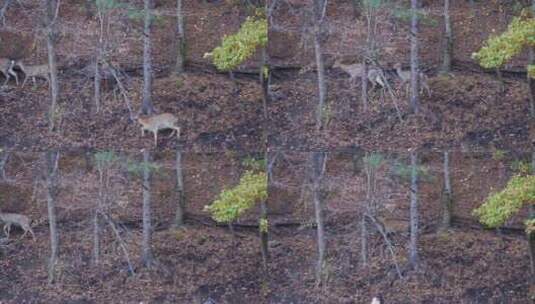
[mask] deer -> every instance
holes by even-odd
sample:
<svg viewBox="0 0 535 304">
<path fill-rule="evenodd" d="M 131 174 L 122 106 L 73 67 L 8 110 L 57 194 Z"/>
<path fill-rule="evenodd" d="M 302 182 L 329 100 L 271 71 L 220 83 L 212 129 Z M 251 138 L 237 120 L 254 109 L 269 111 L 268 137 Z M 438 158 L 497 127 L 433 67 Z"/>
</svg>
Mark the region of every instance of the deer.
<svg viewBox="0 0 535 304">
<path fill-rule="evenodd" d="M 137 121 L 142 125 L 141 129 L 143 137 L 145 130 L 153 132 L 154 138 L 155 146 L 157 146 L 157 138 L 159 130 L 171 129 L 177 133 L 177 138 L 180 138 L 180 127 L 176 125 L 179 119 L 174 115 L 170 113 L 161 113 L 163 114 L 154 115 L 146 117 L 137 117 Z"/>
<path fill-rule="evenodd" d="M 350 83 L 353 83 L 356 78 L 361 76 L 363 72 L 364 68 L 364 64 L 345 64 L 340 61 L 342 60 L 336 60 L 332 67 L 341 69 L 345 72 L 350 75 Z M 385 87 L 384 79 L 384 74 L 381 69 L 377 68 L 369 68 L 367 75 L 368 80 L 372 83 L 374 89 L 378 85 Z"/>
<path fill-rule="evenodd" d="M 406 86 L 406 91 L 408 91 L 408 85 L 410 84 L 411 76 L 411 72 L 409 71 L 403 70 L 402 67 L 401 63 L 395 63 L 394 67 L 398 76 L 401 80 L 401 85 L 403 86 L 401 87 Z M 428 79 L 426 75 L 422 72 L 419 72 L 418 77 L 419 75 L 419 79 L 421 86 L 421 93 L 425 89 L 428 96 L 431 96 L 431 91 L 428 84 Z"/>
<path fill-rule="evenodd" d="M 21 227 L 25 231 L 21 237 L 22 239 L 29 231 L 34 241 L 35 241 L 35 235 L 30 225 L 30 219 L 26 216 L 21 214 L 11 213 L 0 213 L 0 221 L 4 223 L 4 232 L 8 240 L 10 235 L 11 225 L 14 224 Z"/>
<path fill-rule="evenodd" d="M 34 86 L 36 85 L 36 78 L 38 77 L 46 79 L 49 84 L 50 82 L 50 76 L 49 78 L 50 70 L 48 64 L 34 65 L 26 65 L 21 61 L 23 60 L 16 60 L 18 61 L 14 61 L 14 65 L 12 66 L 17 66 L 24 72 L 25 76 L 25 78 L 22 84 L 23 88 L 28 78 L 32 78 Z"/>
<path fill-rule="evenodd" d="M 13 69 L 15 62 L 16 61 L 6 58 L 0 58 L 0 71 L 5 77 L 6 78 L 3 85 L 7 84 L 10 78 L 12 75 L 15 79 L 18 86 L 19 82 L 17 74 Z"/>
</svg>

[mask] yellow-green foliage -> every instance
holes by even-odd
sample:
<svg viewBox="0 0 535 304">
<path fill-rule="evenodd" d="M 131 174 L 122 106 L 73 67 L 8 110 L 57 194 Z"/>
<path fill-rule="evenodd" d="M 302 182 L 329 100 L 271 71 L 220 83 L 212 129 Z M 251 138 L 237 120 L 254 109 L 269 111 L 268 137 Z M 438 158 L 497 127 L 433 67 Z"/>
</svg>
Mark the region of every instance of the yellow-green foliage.
<svg viewBox="0 0 535 304">
<path fill-rule="evenodd" d="M 490 195 L 487 199 L 485 203 L 473 211 L 473 214 L 478 217 L 483 224 L 490 227 L 497 227 L 503 225 L 508 219 L 519 211 L 524 204 L 535 205 L 535 175 L 529 175 L 525 176 L 517 175 L 512 177 L 505 188 L 501 191 Z"/>
<path fill-rule="evenodd" d="M 478 61 L 479 61 L 480 65 L 486 68 L 494 68 L 502 66 L 514 56 L 520 53 L 524 47 L 531 46 L 531 47 L 535 46 L 535 19 L 529 13 L 525 12 L 519 17 L 515 17 L 509 25 L 507 30 L 499 36 L 492 37 L 487 40 L 485 44 L 478 52 L 473 54 L 472 57 Z M 530 75 L 534 74 L 532 70 Z M 533 66 L 529 69 L 533 70 Z"/>
<path fill-rule="evenodd" d="M 258 47 L 263 47 L 267 44 L 268 38 L 268 24 L 266 18 L 262 16 L 257 16 L 253 17 L 248 17 L 237 33 L 230 35 L 224 36 L 221 46 L 216 47 L 212 52 L 207 54 L 213 58 L 213 62 L 219 70 L 227 71 L 236 67 L 252 56 Z"/>
<path fill-rule="evenodd" d="M 265 172 L 260 172 L 256 173 L 252 171 L 246 171 L 240 180 L 239 184 L 233 188 L 222 191 L 217 199 L 210 206 L 205 206 L 205 210 L 208 211 L 212 214 L 212 218 L 218 222 L 230 223 L 234 221 L 247 210 L 254 206 L 255 203 L 267 199 L 267 176 Z"/>
</svg>

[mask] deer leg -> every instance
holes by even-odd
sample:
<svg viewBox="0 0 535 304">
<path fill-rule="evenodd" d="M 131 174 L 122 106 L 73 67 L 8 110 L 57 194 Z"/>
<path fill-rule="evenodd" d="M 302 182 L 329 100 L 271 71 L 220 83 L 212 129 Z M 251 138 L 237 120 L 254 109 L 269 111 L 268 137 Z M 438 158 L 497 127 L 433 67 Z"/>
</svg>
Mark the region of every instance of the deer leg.
<svg viewBox="0 0 535 304">
<path fill-rule="evenodd" d="M 22 86 L 23 88 L 28 78 L 26 74 L 23 82 L 22 85 Z"/>
<path fill-rule="evenodd" d="M 6 223 L 4 226 L 4 232 L 7 238 L 8 240 L 9 238 L 10 233 L 11 225 L 10 223 Z"/>
<path fill-rule="evenodd" d="M 158 132 L 157 129 L 154 133 L 153 131 L 154 135 L 155 146 L 157 146 L 157 136 Z"/>
<path fill-rule="evenodd" d="M 36 240 L 35 235 L 32 229 L 30 228 L 32 227 L 29 227 L 29 231 L 31 235 L 33 240 L 35 241 Z"/>
<path fill-rule="evenodd" d="M 11 68 L 8 70 L 8 74 L 11 74 L 13 77 L 14 75 L 14 77 L 16 81 L 16 84 L 18 87 L 19 83 L 18 76 L 15 71 Z"/>
<path fill-rule="evenodd" d="M 2 72 L 5 76 L 5 80 L 3 84 L 4 87 L 8 82 L 9 80 L 9 75 L 6 71 L 2 71 Z"/>
</svg>

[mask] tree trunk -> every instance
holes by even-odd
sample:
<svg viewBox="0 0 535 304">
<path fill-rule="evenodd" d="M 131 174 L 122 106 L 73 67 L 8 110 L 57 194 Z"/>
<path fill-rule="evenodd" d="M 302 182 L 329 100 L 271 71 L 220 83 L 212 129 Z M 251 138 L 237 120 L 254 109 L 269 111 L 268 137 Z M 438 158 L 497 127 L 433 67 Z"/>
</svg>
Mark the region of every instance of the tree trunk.
<svg viewBox="0 0 535 304">
<path fill-rule="evenodd" d="M 315 214 L 317 229 L 318 258 L 316 273 L 316 281 L 318 285 L 322 285 L 322 281 L 325 264 L 326 246 L 324 222 L 323 205 L 321 191 L 321 183 L 325 168 L 325 160 L 326 156 L 324 152 L 313 152 L 312 155 L 313 183 L 313 199 L 315 210 Z"/>
<path fill-rule="evenodd" d="M 175 73 L 178 77 L 184 71 L 185 55 L 185 39 L 184 18 L 182 0 L 177 0 L 176 14 L 177 20 L 177 26 L 176 30 L 177 40 L 176 42 L 177 44 L 175 68 Z"/>
<path fill-rule="evenodd" d="M 99 265 L 100 263 L 100 224 L 99 217 L 98 208 L 95 208 L 93 218 L 93 261 L 95 265 Z"/>
<path fill-rule="evenodd" d="M 269 76 L 264 73 L 265 70 L 269 71 L 268 55 L 265 46 L 262 50 L 262 62 L 259 74 L 259 79 L 262 87 L 263 107 L 263 135 L 264 157 L 266 164 L 267 184 L 268 194 L 270 189 L 273 162 L 270 159 L 268 140 L 269 115 L 268 108 L 268 104 L 270 99 L 269 90 Z M 260 225 L 259 233 L 261 245 L 261 251 L 264 269 L 267 270 L 269 255 L 268 247 L 269 235 L 269 226 L 265 227 Z M 267 203 L 264 199 L 260 204 L 260 221 L 268 222 L 267 215 Z"/>
<path fill-rule="evenodd" d="M 444 162 L 443 166 L 444 176 L 444 189 L 442 195 L 442 217 L 441 230 L 445 230 L 450 229 L 451 225 L 453 202 L 450 173 L 449 166 L 449 152 L 444 150 Z"/>
<path fill-rule="evenodd" d="M 453 38 L 451 26 L 450 13 L 450 0 L 444 0 L 444 22 L 445 26 L 444 39 L 443 60 L 441 72 L 446 74 L 450 73 L 451 69 L 452 56 L 453 48 Z"/>
<path fill-rule="evenodd" d="M 318 105 L 316 116 L 316 121 L 317 129 L 321 130 L 323 126 L 324 116 L 324 111 L 326 108 L 326 89 L 327 91 L 326 85 L 324 63 L 322 53 L 322 49 L 319 34 L 316 34 L 314 39 L 315 55 L 317 68 L 318 86 L 318 92 L 319 96 Z"/>
<path fill-rule="evenodd" d="M 179 145 L 176 152 L 176 183 L 175 187 L 177 196 L 177 204 L 176 209 L 174 226 L 177 228 L 181 227 L 184 223 L 185 210 L 185 195 L 183 178 L 182 165 L 182 159 L 181 146 Z"/>
<path fill-rule="evenodd" d="M 0 161 L 0 180 L 6 180 L 5 166 L 6 166 L 9 156 L 9 152 L 8 150 L 2 151 L 2 149 L 0 149 L 0 156 L 1 154 Z"/>
<path fill-rule="evenodd" d="M 410 53 L 411 75 L 411 94 L 410 101 L 411 109 L 416 115 L 419 111 L 419 59 L 418 48 L 419 40 L 418 42 L 419 28 L 419 18 L 418 14 L 419 6 L 419 0 L 411 0 L 411 34 Z"/>
<path fill-rule="evenodd" d="M 535 118 L 535 82 L 529 74 L 527 74 L 527 81 L 529 93 L 529 100 L 530 104 L 529 106 L 530 110 L 530 114 L 532 118 Z M 534 65 L 535 63 L 535 50 L 534 46 L 529 48 L 528 62 L 528 66 L 530 65 Z M 535 14 L 535 0 L 532 0 L 532 4 L 531 6 L 533 14 Z"/>
<path fill-rule="evenodd" d="M 59 152 L 55 151 L 45 152 L 46 171 L 45 179 L 47 190 L 47 205 L 50 236 L 50 241 L 51 251 L 48 266 L 48 283 L 51 284 L 55 282 L 55 269 L 58 262 L 59 254 L 59 236 L 57 227 L 56 212 L 56 199 L 58 192 L 58 184 L 57 177 L 59 157 Z"/>
<path fill-rule="evenodd" d="M 46 0 L 45 4 L 46 6 L 46 27 L 47 32 L 46 36 L 48 55 L 48 62 L 50 73 L 50 81 L 51 103 L 48 115 L 49 125 L 49 131 L 51 132 L 55 130 L 56 125 L 55 125 L 57 117 L 57 107 L 59 92 L 59 87 L 57 73 L 57 68 L 55 46 L 57 36 L 56 29 L 57 15 L 59 11 L 59 2 L 56 0 Z"/>
<path fill-rule="evenodd" d="M 417 152 L 413 150 L 410 152 L 411 166 L 411 176 L 410 199 L 410 233 L 409 260 L 411 265 L 413 269 L 417 270 L 419 261 L 418 248 L 418 230 L 419 226 L 418 219 L 418 167 Z"/>
<path fill-rule="evenodd" d="M 151 196 L 150 191 L 151 169 L 149 168 L 150 162 L 150 151 L 144 148 L 143 155 L 143 221 L 143 239 L 142 244 L 143 258 L 142 258 L 144 266 L 148 268 L 152 267 L 154 260 L 152 251 L 151 247 L 152 241 L 151 208 Z"/>
<path fill-rule="evenodd" d="M 366 218 L 365 214 L 363 214 L 361 220 L 361 256 L 362 264 L 363 266 L 367 266 L 367 255 L 368 249 L 367 238 L 368 234 L 367 231 Z"/>
<path fill-rule="evenodd" d="M 527 234 L 528 242 L 528 247 L 530 259 L 531 269 L 532 281 L 535 285 L 535 232 L 532 232 Z M 534 205 L 530 205 L 529 210 L 529 218 L 531 219 L 535 219 L 535 207 Z M 531 174 L 535 174 L 535 151 L 533 152 L 532 153 L 532 167 Z M 535 0 L 533 2 L 533 7 L 535 11 Z"/>
<path fill-rule="evenodd" d="M 322 130 L 324 118 L 324 110 L 326 109 L 327 95 L 327 89 L 325 77 L 325 69 L 323 56 L 322 51 L 322 30 L 323 14 L 325 6 L 326 5 L 325 0 L 313 0 L 314 8 L 314 44 L 316 65 L 317 69 L 318 85 L 318 93 L 319 95 L 318 106 L 316 114 L 316 126 L 318 130 Z"/>
<path fill-rule="evenodd" d="M 144 24 L 143 37 L 144 45 L 143 52 L 143 77 L 144 81 L 143 90 L 143 96 L 142 107 L 141 111 L 145 114 L 151 114 L 155 111 L 152 102 L 152 78 L 153 74 L 152 67 L 151 42 L 151 34 L 152 16 L 151 12 L 152 8 L 152 0 L 144 0 Z"/>
<path fill-rule="evenodd" d="M 365 114 L 368 110 L 368 92 L 367 94 L 368 86 L 368 76 L 367 78 L 368 69 L 366 60 L 367 59 L 363 60 L 363 69 L 361 77 L 361 96 L 363 107 Z"/>
</svg>

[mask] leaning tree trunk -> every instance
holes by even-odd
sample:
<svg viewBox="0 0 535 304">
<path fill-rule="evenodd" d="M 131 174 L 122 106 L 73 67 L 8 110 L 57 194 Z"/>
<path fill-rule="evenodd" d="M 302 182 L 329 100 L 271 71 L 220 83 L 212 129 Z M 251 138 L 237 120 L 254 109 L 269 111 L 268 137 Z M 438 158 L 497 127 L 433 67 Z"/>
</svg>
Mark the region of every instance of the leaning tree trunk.
<svg viewBox="0 0 535 304">
<path fill-rule="evenodd" d="M 154 111 L 152 100 L 152 79 L 153 73 L 152 66 L 151 43 L 151 32 L 152 18 L 151 14 L 152 6 L 152 0 L 144 0 L 144 14 L 143 47 L 143 77 L 144 81 L 143 88 L 143 94 L 142 109 L 141 109 L 144 114 L 152 114 Z"/>
<path fill-rule="evenodd" d="M 418 166 L 417 153 L 414 149 L 410 152 L 411 166 L 411 175 L 410 198 L 410 235 L 409 256 L 409 260 L 411 265 L 413 269 L 417 270 L 419 261 L 418 248 L 418 231 L 419 227 L 418 218 Z"/>
<path fill-rule="evenodd" d="M 263 107 L 263 136 L 264 156 L 266 163 L 267 184 L 268 194 L 270 190 L 272 163 L 269 158 L 268 135 L 269 119 L 268 104 L 270 100 L 269 90 L 269 69 L 268 56 L 265 46 L 262 49 L 262 62 L 259 74 L 260 83 L 262 87 Z M 261 246 L 261 251 L 264 269 L 267 270 L 267 266 L 269 258 L 268 244 L 269 236 L 269 226 L 264 224 L 268 224 L 267 212 L 267 204 L 266 199 L 260 202 L 260 227 L 259 231 Z M 266 75 L 264 71 L 268 71 L 268 75 Z"/>
<path fill-rule="evenodd" d="M 361 96 L 363 107 L 365 114 L 368 110 L 368 91 L 367 93 L 368 87 L 368 79 L 367 75 L 368 71 L 366 59 L 364 59 L 363 62 L 363 68 L 361 76 Z"/>
<path fill-rule="evenodd" d="M 450 173 L 449 164 L 449 153 L 446 149 L 444 152 L 444 161 L 443 165 L 444 179 L 444 189 L 442 195 L 442 217 L 441 230 L 448 230 L 451 226 L 452 215 L 453 203 L 453 198 L 452 194 Z"/>
<path fill-rule="evenodd" d="M 418 38 L 419 32 L 419 15 L 418 17 L 419 1 L 417 0 L 411 0 L 411 26 L 410 53 L 411 75 L 411 94 L 410 101 L 411 109 L 416 115 L 419 111 L 419 59 L 418 48 L 419 42 Z"/>
<path fill-rule="evenodd" d="M 57 107 L 59 92 L 59 88 L 57 72 L 57 67 L 55 45 L 58 35 L 56 29 L 56 25 L 59 9 L 60 2 L 57 0 L 46 0 L 45 4 L 46 6 L 45 10 L 46 14 L 46 36 L 48 56 L 48 62 L 50 73 L 50 82 L 51 102 L 48 115 L 49 125 L 49 131 L 54 131 L 56 127 L 56 121 L 58 113 Z"/>
<path fill-rule="evenodd" d="M 451 68 L 452 59 L 453 45 L 453 38 L 451 26 L 450 11 L 450 0 L 444 0 L 444 23 L 445 27 L 444 36 L 444 40 L 443 59 L 441 72 L 446 74 L 451 72 Z"/>
<path fill-rule="evenodd" d="M 182 0 L 177 0 L 176 12 L 177 22 L 176 27 L 177 25 L 176 31 L 177 39 L 176 52 L 175 73 L 178 77 L 184 71 L 185 55 L 185 39 L 184 18 L 184 14 L 183 9 Z"/>
<path fill-rule="evenodd" d="M 312 155 L 313 183 L 313 198 L 317 228 L 318 257 L 316 273 L 316 282 L 318 286 L 322 284 L 323 274 L 325 266 L 326 246 L 325 233 L 323 209 L 323 205 L 321 191 L 321 184 L 325 168 L 325 162 L 326 156 L 324 152 L 313 152 Z"/>
<path fill-rule="evenodd" d="M 527 234 L 530 260 L 531 268 L 532 281 L 535 285 L 535 232 L 531 231 L 533 232 Z M 535 219 L 535 207 L 534 205 L 530 205 L 529 210 L 529 218 L 531 219 Z M 532 168 L 531 173 L 535 175 L 535 152 L 532 152 Z M 533 1 L 534 7 L 533 5 L 535 11 L 535 0 Z"/>
<path fill-rule="evenodd" d="M 535 118 L 535 82 L 533 78 L 527 73 L 527 81 L 529 93 L 530 110 L 530 114 L 532 118 Z M 535 63 L 535 48 L 530 46 L 529 50 L 528 65 L 534 65 Z M 532 0 L 532 10 L 535 15 L 535 0 Z"/>
<path fill-rule="evenodd" d="M 47 205 L 50 236 L 50 241 L 51 251 L 48 266 L 48 283 L 50 284 L 55 282 L 56 278 L 56 267 L 59 257 L 59 236 L 57 227 L 56 210 L 56 200 L 58 192 L 58 182 L 57 178 L 59 157 L 59 151 L 49 151 L 45 153 L 45 161 L 46 169 L 45 178 L 47 194 Z"/>
<path fill-rule="evenodd" d="M 143 255 L 142 259 L 144 266 L 149 268 L 153 266 L 154 259 L 151 247 L 152 241 L 151 207 L 150 181 L 151 177 L 150 158 L 150 153 L 148 149 L 145 149 L 143 152 L 143 196 L 143 234 L 142 249 Z"/>
<path fill-rule="evenodd" d="M 179 228 L 184 224 L 185 208 L 185 194 L 183 177 L 182 164 L 182 154 L 181 149 L 182 147 L 178 144 L 176 154 L 176 165 L 175 163 L 176 171 L 176 183 L 175 188 L 177 199 L 177 203 L 175 215 L 175 220 L 174 224 L 175 228 Z"/>
<path fill-rule="evenodd" d="M 324 110 L 326 109 L 327 95 L 327 89 L 325 75 L 325 69 L 323 56 L 322 51 L 322 29 L 324 6 L 326 5 L 325 0 L 313 0 L 314 10 L 314 47 L 318 81 L 318 95 L 319 93 L 318 107 L 316 113 L 316 126 L 318 130 L 321 130 L 323 126 L 324 116 Z"/>
</svg>

